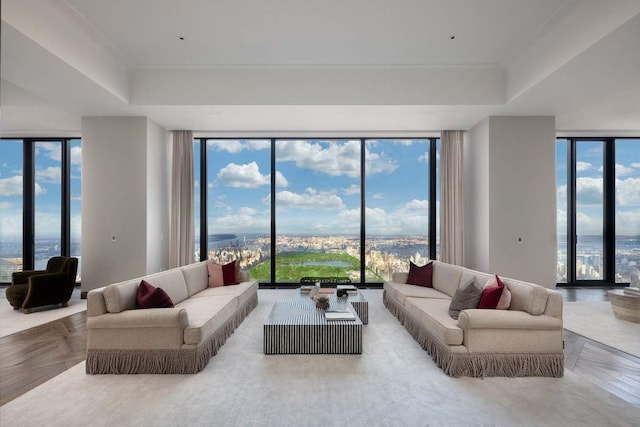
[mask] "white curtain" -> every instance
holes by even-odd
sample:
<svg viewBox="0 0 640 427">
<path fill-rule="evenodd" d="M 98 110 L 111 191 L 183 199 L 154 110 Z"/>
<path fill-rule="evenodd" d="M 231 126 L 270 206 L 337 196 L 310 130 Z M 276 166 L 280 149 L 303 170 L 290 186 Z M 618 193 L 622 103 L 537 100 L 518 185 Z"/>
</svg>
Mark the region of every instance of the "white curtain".
<svg viewBox="0 0 640 427">
<path fill-rule="evenodd" d="M 192 263 L 195 257 L 194 238 L 194 167 L 193 144 L 193 131 L 179 130 L 181 131 L 173 131 L 173 149 L 171 205 L 171 229 L 170 252 L 170 267 L 174 268 Z"/>
<path fill-rule="evenodd" d="M 440 210 L 440 258 L 442 262 L 458 265 L 463 265 L 463 172 L 463 131 L 442 131 L 441 138 L 441 151 L 440 155 L 441 175 Z"/>
</svg>

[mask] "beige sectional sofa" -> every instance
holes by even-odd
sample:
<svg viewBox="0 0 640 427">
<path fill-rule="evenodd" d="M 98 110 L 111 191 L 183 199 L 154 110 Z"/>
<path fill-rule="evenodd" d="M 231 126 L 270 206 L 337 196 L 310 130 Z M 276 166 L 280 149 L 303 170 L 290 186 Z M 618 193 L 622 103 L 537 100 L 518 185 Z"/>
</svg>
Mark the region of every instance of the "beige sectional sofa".
<svg viewBox="0 0 640 427">
<path fill-rule="evenodd" d="M 562 377 L 564 372 L 564 363 L 562 329 L 562 297 L 560 293 L 535 284 L 500 277 L 511 293 L 511 304 L 509 310 L 469 309 L 461 311 L 457 321 L 449 315 L 449 305 L 459 285 L 467 283 L 470 275 L 474 276 L 481 288 L 492 275 L 456 266 L 433 261 L 433 288 L 429 288 L 406 284 L 407 273 L 394 273 L 392 280 L 384 283 L 384 304 L 400 321 L 421 346 L 430 354 L 436 363 L 447 375 L 476 377 L 495 376 L 517 377 L 522 376 L 537 376 Z"/>
<path fill-rule="evenodd" d="M 87 374 L 179 374 L 196 373 L 203 369 L 212 357 L 236 328 L 258 303 L 258 282 L 249 281 L 245 272 L 240 272 L 241 284 L 218 287 L 208 287 L 207 261 L 198 263 L 111 285 L 90 291 L 87 297 L 87 349 L 86 370 Z M 142 278 L 156 287 L 160 287 L 168 294 L 175 306 L 170 308 L 136 309 L 136 292 Z"/>
</svg>

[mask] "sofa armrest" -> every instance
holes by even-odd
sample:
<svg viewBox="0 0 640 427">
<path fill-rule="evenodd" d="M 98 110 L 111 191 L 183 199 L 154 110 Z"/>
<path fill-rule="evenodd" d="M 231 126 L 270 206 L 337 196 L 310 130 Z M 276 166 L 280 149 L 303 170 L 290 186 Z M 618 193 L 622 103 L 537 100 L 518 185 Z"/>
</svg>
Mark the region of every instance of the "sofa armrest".
<svg viewBox="0 0 640 427">
<path fill-rule="evenodd" d="M 463 344 L 469 353 L 491 353 L 532 354 L 536 353 L 559 354 L 563 352 L 562 339 L 562 320 L 554 317 L 543 315 L 535 316 L 523 311 L 509 310 L 493 310 L 470 309 L 461 311 L 457 324 L 463 329 Z"/>
<path fill-rule="evenodd" d="M 183 338 L 184 330 L 189 322 L 187 311 L 182 308 L 159 308 L 155 309 L 126 310 L 119 313 L 109 313 L 87 318 L 87 349 L 180 349 L 184 342 Z"/>
<path fill-rule="evenodd" d="M 458 324 L 463 330 L 474 329 L 524 329 L 549 330 L 562 329 L 562 320 L 557 318 L 544 315 L 535 316 L 523 311 L 509 310 L 473 309 L 467 309 L 460 312 L 458 320 Z"/>
<path fill-rule="evenodd" d="M 45 270 L 27 270 L 29 271 L 12 272 L 12 280 L 11 284 L 14 285 L 23 284 L 27 284 L 29 277 L 46 273 L 48 272 Z"/>
<path fill-rule="evenodd" d="M 407 278 L 408 276 L 408 272 L 396 272 L 392 273 L 392 281 L 398 283 L 406 283 Z"/>
</svg>

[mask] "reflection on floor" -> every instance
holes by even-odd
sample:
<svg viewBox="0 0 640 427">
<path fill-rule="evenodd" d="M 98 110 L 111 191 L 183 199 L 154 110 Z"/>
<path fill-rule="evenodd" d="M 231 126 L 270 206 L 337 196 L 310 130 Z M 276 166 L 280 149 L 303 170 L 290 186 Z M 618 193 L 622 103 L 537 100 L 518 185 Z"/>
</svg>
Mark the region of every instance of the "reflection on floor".
<svg viewBox="0 0 640 427">
<path fill-rule="evenodd" d="M 2 374 L 0 385 L 0 405 L 3 405 L 84 360 L 86 348 L 86 311 L 5 337 L 0 339 L 0 370 Z M 633 404 L 640 405 L 640 359 L 581 336 L 566 330 L 562 333 L 565 341 L 565 367 L 586 380 Z M 583 288 L 560 288 L 565 301 L 607 301 L 607 289 Z"/>
</svg>

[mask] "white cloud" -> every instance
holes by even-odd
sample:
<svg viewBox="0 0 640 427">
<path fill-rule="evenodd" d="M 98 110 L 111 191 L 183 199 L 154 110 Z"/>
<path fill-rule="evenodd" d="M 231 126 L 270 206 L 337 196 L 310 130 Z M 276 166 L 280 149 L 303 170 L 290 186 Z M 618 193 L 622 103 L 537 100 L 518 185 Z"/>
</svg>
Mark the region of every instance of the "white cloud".
<svg viewBox="0 0 640 427">
<path fill-rule="evenodd" d="M 342 191 L 344 195 L 359 195 L 360 193 L 360 186 L 355 184 L 351 184 L 348 188 L 343 189 Z"/>
<path fill-rule="evenodd" d="M 591 163 L 578 161 L 577 163 L 576 161 L 576 170 L 578 173 L 587 171 L 593 168 L 594 167 L 590 164 Z"/>
<path fill-rule="evenodd" d="M 426 200 L 420 200 L 414 199 L 404 205 L 404 209 L 415 210 L 423 210 L 428 211 L 428 201 Z"/>
<path fill-rule="evenodd" d="M 640 162 L 635 162 L 631 163 L 631 166 L 634 168 L 640 169 Z"/>
<path fill-rule="evenodd" d="M 425 154 L 420 155 L 417 160 L 422 163 L 428 163 L 429 161 L 429 154 L 427 153 L 423 153 Z"/>
<path fill-rule="evenodd" d="M 375 200 L 383 200 L 384 198 L 384 194 L 382 193 L 374 193 L 372 197 Z"/>
<path fill-rule="evenodd" d="M 616 235 L 640 235 L 640 210 L 634 210 L 632 211 L 625 211 L 616 213 Z"/>
<path fill-rule="evenodd" d="M 603 178 L 592 178 L 584 177 L 576 179 L 577 204 L 580 206 L 586 206 L 599 205 L 603 203 Z"/>
<path fill-rule="evenodd" d="M 241 165 L 231 163 L 220 170 L 217 175 L 217 181 L 227 186 L 235 188 L 257 188 L 261 186 L 270 185 L 270 179 L 269 175 L 264 175 L 260 173 L 259 168 L 256 162 L 250 162 L 252 163 Z"/>
<path fill-rule="evenodd" d="M 268 211 L 262 212 L 250 207 L 241 207 L 235 212 L 226 215 L 209 218 L 209 228 L 210 232 L 221 233 L 237 233 L 239 224 L 242 224 L 242 228 L 243 232 L 254 233 L 267 233 L 270 228 L 270 215 Z"/>
<path fill-rule="evenodd" d="M 73 201 L 77 201 L 82 202 L 82 197 L 79 195 L 72 195 L 70 200 Z"/>
<path fill-rule="evenodd" d="M 40 154 L 44 150 L 44 155 L 55 161 L 61 161 L 61 144 L 52 142 L 37 142 L 35 146 L 36 146 L 36 154 Z"/>
<path fill-rule="evenodd" d="M 71 148 L 71 164 L 80 166 L 82 162 L 82 148 L 79 146 L 75 146 Z"/>
<path fill-rule="evenodd" d="M 621 178 L 625 176 L 626 176 L 637 173 L 637 171 L 632 167 L 627 167 L 622 164 L 620 164 L 616 163 L 615 168 L 616 177 Z"/>
<path fill-rule="evenodd" d="M 576 224 L 580 234 L 585 235 L 601 235 L 603 229 L 602 218 L 596 218 L 587 214 L 583 212 L 576 212 Z"/>
<path fill-rule="evenodd" d="M 616 180 L 616 204 L 620 206 L 640 206 L 640 178 L 629 178 L 622 180 Z"/>
<path fill-rule="evenodd" d="M 214 151 L 225 151 L 231 153 L 238 153 L 244 150 L 262 150 L 270 148 L 270 141 L 260 140 L 250 140 L 246 141 L 232 140 L 207 140 L 207 149 Z"/>
<path fill-rule="evenodd" d="M 319 192 L 311 188 L 307 188 L 303 194 L 286 191 L 281 191 L 276 194 L 276 202 L 278 207 L 284 209 L 298 209 L 321 210 L 338 210 L 346 208 L 341 198 L 335 194 L 328 192 Z"/>
<path fill-rule="evenodd" d="M 51 166 L 44 169 L 36 169 L 35 175 L 37 179 L 44 180 L 42 181 L 53 183 L 61 183 L 61 167 Z"/>
<path fill-rule="evenodd" d="M 23 220 L 22 212 L 13 212 L 9 214 L 3 212 L 0 216 L 0 229 L 2 233 L 2 238 L 13 237 L 22 237 L 22 231 L 23 227 L 22 218 Z"/>
<path fill-rule="evenodd" d="M 353 141 L 329 143 L 326 147 L 319 143 L 302 140 L 287 140 L 276 143 L 276 158 L 278 162 L 293 161 L 297 167 L 311 170 L 333 176 L 347 176 L 351 178 L 360 178 L 360 141 Z M 397 163 L 382 153 L 374 153 L 370 152 L 367 144 L 367 162 L 366 166 L 368 175 L 384 172 L 391 172 L 397 168 Z"/>
<path fill-rule="evenodd" d="M 10 202 L 0 202 L 0 209 L 8 209 L 12 207 L 13 207 L 14 204 Z"/>
<path fill-rule="evenodd" d="M 276 171 L 276 187 L 281 188 L 285 188 L 289 185 L 288 181 L 285 177 L 280 171 Z M 270 174 L 269 177 L 270 179 Z"/>
<path fill-rule="evenodd" d="M 12 177 L 0 179 L 0 196 L 21 196 L 23 191 L 23 176 L 12 176 Z"/>
</svg>

